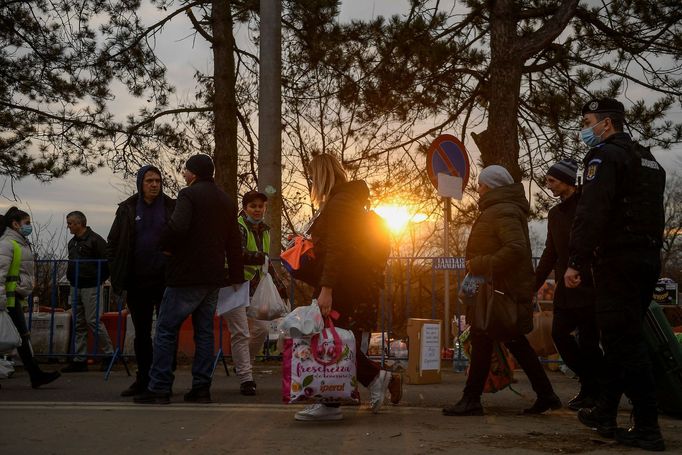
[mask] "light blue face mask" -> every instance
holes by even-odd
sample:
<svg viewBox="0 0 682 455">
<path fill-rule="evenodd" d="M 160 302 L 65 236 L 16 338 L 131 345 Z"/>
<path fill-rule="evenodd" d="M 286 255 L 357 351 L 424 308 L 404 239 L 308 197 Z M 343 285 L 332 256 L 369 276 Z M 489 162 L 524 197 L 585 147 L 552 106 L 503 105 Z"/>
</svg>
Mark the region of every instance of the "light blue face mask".
<svg viewBox="0 0 682 455">
<path fill-rule="evenodd" d="M 602 140 L 601 139 L 601 135 L 596 135 L 594 132 L 594 127 L 603 122 L 603 120 L 592 126 L 582 129 L 580 133 L 581 139 L 586 145 L 590 147 L 594 147 L 599 144 Z"/>
<path fill-rule="evenodd" d="M 19 231 L 22 236 L 27 237 L 32 234 L 32 225 L 28 224 L 24 224 L 26 225 L 21 225 Z"/>
<path fill-rule="evenodd" d="M 247 214 L 246 217 L 249 222 L 256 225 L 262 223 L 262 219 L 258 220 L 257 220 L 253 218 Z"/>
</svg>

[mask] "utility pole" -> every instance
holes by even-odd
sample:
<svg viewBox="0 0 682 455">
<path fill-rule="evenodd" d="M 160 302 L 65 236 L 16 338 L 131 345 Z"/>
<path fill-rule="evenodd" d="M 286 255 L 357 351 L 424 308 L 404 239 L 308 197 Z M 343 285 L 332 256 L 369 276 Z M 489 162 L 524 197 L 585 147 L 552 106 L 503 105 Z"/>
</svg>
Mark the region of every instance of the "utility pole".
<svg viewBox="0 0 682 455">
<path fill-rule="evenodd" d="M 281 127 L 282 123 L 281 116 L 281 0 L 260 0 L 260 51 L 259 82 L 258 171 L 258 190 L 268 195 L 268 210 L 266 214 L 266 222 L 271 226 L 271 256 L 278 257 L 281 249 L 282 190 L 281 171 Z"/>
</svg>

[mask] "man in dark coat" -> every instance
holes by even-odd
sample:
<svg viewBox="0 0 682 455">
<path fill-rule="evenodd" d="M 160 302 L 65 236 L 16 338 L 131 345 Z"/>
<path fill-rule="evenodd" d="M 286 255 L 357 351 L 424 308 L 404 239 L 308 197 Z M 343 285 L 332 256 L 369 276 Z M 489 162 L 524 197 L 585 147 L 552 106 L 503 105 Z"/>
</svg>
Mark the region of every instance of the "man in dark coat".
<svg viewBox="0 0 682 455">
<path fill-rule="evenodd" d="M 495 333 L 485 333 L 472 327 L 472 357 L 466 384 L 461 400 L 454 405 L 445 407 L 443 413 L 450 416 L 483 415 L 481 397 L 490 366 L 495 341 L 503 341 L 526 373 L 537 396 L 535 403 L 523 412 L 527 414 L 539 414 L 552 409 L 559 409 L 562 405 L 536 355 L 525 336 L 532 330 L 532 299 L 534 278 L 527 220 L 529 213 L 529 204 L 525 196 L 522 184 L 515 182 L 504 166 L 492 165 L 482 170 L 479 176 L 479 205 L 481 212 L 473 226 L 466 247 L 467 270 L 471 275 L 491 278 L 496 291 L 511 298 L 518 308 L 517 335 L 514 339 L 498 340 Z"/>
<path fill-rule="evenodd" d="M 183 322 L 191 315 L 194 330 L 195 352 L 192 370 L 193 378 L 191 390 L 183 396 L 186 402 L 206 403 L 211 401 L 210 393 L 213 359 L 214 337 L 213 326 L 219 287 L 231 284 L 237 287 L 244 282 L 244 277 L 239 228 L 237 222 L 237 204 L 216 185 L 213 178 L 214 166 L 210 156 L 199 154 L 188 158 L 183 176 L 188 186 L 179 192 L 175 210 L 161 237 L 161 249 L 169 254 L 167 269 L 167 287 L 162 300 L 156 331 L 150 381 L 146 391 L 135 396 L 134 402 L 146 404 L 169 404 L 174 377 L 172 367 L 179 330 Z M 228 266 L 228 277 L 226 281 L 225 265 L 226 261 Z"/>
<path fill-rule="evenodd" d="M 114 293 L 117 297 L 127 290 L 126 298 L 135 331 L 134 348 L 138 369 L 136 379 L 133 384 L 121 393 L 122 396 L 132 396 L 144 392 L 149 382 L 149 370 L 151 366 L 153 352 L 151 334 L 154 309 L 158 311 L 165 288 L 165 279 L 166 257 L 162 252 L 160 246 L 161 232 L 170 218 L 175 207 L 175 200 L 164 194 L 161 172 L 155 166 L 147 165 L 139 169 L 136 182 L 138 192 L 119 204 L 107 241 L 107 255 L 111 272 L 111 281 Z"/>
<path fill-rule="evenodd" d="M 613 98 L 589 101 L 582 109 L 583 121 L 582 139 L 590 148 L 584 160 L 584 185 L 571 232 L 569 266 L 564 276 L 567 288 L 577 287 L 591 272 L 595 278 L 597 323 L 601 333 L 601 341 L 604 352 L 603 384 L 596 407 L 579 410 L 578 417 L 582 423 L 597 430 L 602 436 L 613 437 L 622 444 L 650 450 L 664 450 L 665 444 L 659 428 L 655 385 L 651 361 L 643 335 L 643 322 L 661 269 L 660 258 L 664 225 L 663 195 L 665 187 L 665 172 L 648 149 L 637 144 L 623 130 L 625 117 L 623 104 Z M 623 393 L 632 401 L 634 426 L 628 430 L 617 428 L 617 410 Z"/>
<path fill-rule="evenodd" d="M 104 324 L 100 319 L 102 312 L 106 309 L 102 297 L 101 286 L 109 276 L 109 271 L 106 260 L 106 241 L 88 226 L 86 217 L 81 211 L 73 211 L 68 214 L 66 218 L 68 229 L 73 236 L 68 243 L 69 262 L 67 269 L 67 277 L 71 285 L 70 301 L 73 308 L 76 340 L 75 347 L 75 356 L 70 364 L 61 370 L 66 373 L 87 371 L 88 329 L 96 336 L 95 346 L 100 348 L 106 356 L 101 365 L 102 369 L 106 369 L 113 353 L 113 345 Z"/>
<path fill-rule="evenodd" d="M 602 362 L 602 354 L 599 344 L 599 332 L 596 325 L 594 301 L 594 290 L 589 276 L 578 288 L 566 289 L 563 279 L 569 260 L 568 250 L 570 231 L 579 197 L 576 187 L 577 162 L 570 160 L 562 160 L 550 167 L 545 178 L 547 186 L 555 197 L 559 197 L 561 202 L 549 210 L 548 217 L 548 229 L 545 247 L 536 269 L 536 290 L 541 287 L 552 270 L 556 279 L 556 285 L 553 302 L 553 311 L 552 336 L 558 351 L 566 365 L 579 376 L 581 386 L 580 393 L 567 403 L 569 408 L 576 411 L 581 408 L 594 406 L 596 397 L 598 393 L 597 374 Z M 577 338 L 572 334 L 577 331 Z"/>
</svg>

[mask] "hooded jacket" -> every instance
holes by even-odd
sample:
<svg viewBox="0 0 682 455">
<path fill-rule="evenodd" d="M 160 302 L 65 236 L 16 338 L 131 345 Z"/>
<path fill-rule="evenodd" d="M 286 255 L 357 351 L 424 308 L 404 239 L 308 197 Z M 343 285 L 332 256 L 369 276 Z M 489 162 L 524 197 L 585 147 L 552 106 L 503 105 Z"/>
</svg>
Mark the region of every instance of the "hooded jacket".
<svg viewBox="0 0 682 455">
<path fill-rule="evenodd" d="M 161 175 L 160 171 L 155 166 L 144 166 L 137 172 L 137 186 L 138 192 L 119 204 L 113 223 L 108 236 L 107 255 L 111 273 L 111 281 L 115 292 L 119 293 L 132 287 L 165 286 L 165 266 L 157 270 L 152 274 L 141 272 L 135 270 L 136 233 L 136 224 L 144 221 L 137 218 L 137 211 L 140 204 L 146 202 L 140 200 L 142 193 L 142 183 L 145 173 L 150 170 L 154 170 Z M 175 208 L 175 200 L 163 193 L 163 179 L 162 182 L 161 191 L 157 199 L 162 205 L 163 221 L 164 225 L 168 222 Z M 155 258 L 160 259 L 165 263 L 165 259 L 158 245 L 160 234 L 156 240 Z"/>
<path fill-rule="evenodd" d="M 533 329 L 532 312 L 532 299 L 535 281 L 527 220 L 529 215 L 529 204 L 525 196 L 523 187 L 520 182 L 492 189 L 483 195 L 479 202 L 480 214 L 473 226 L 466 246 L 466 259 L 469 263 L 469 271 L 474 275 L 492 276 L 495 286 L 514 298 L 519 306 L 518 326 L 521 333 L 528 333 Z"/>
<path fill-rule="evenodd" d="M 26 298 L 32 292 L 35 279 L 35 274 L 34 257 L 28 242 L 26 238 L 16 231 L 10 228 L 6 228 L 4 233 L 0 238 L 0 307 L 4 307 L 6 303 L 7 299 L 5 291 L 5 282 L 12 262 L 14 251 L 12 240 L 16 241 L 19 245 L 21 249 L 21 260 L 19 278 L 16 289 L 17 300 Z"/>
<path fill-rule="evenodd" d="M 322 264 L 322 270 L 319 286 L 335 288 L 345 283 L 344 277 L 352 269 L 353 259 L 348 247 L 353 244 L 353 235 L 361 228 L 362 216 L 369 198 L 369 190 L 365 182 L 357 180 L 337 185 L 333 189 L 328 200 L 310 230 L 314 246 L 316 259 Z"/>
<path fill-rule="evenodd" d="M 322 287 L 332 287 L 332 308 L 341 314 L 341 319 L 335 323 L 344 328 L 357 327 L 370 330 L 376 326 L 378 298 L 378 288 L 369 285 L 366 274 L 366 267 L 359 263 L 362 259 L 361 255 L 355 254 L 353 247 L 356 243 L 358 231 L 367 227 L 362 223 L 366 220 L 365 209 L 369 199 L 369 189 L 364 181 L 352 181 L 334 186 L 327 202 L 321 210 L 310 231 L 314 246 L 316 260 L 321 266 L 321 276 L 316 292 Z"/>
</svg>

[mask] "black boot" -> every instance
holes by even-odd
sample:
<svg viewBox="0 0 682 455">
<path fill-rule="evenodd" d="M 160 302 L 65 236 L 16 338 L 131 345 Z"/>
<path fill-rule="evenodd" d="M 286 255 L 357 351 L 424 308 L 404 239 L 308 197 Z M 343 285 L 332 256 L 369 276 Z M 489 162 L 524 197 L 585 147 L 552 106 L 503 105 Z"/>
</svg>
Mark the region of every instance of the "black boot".
<svg viewBox="0 0 682 455">
<path fill-rule="evenodd" d="M 456 405 L 444 407 L 442 411 L 445 416 L 479 416 L 484 414 L 481 402 L 479 397 L 470 396 L 465 393 Z"/>
<path fill-rule="evenodd" d="M 579 410 L 577 414 L 579 421 L 588 427 L 596 430 L 599 435 L 609 438 L 613 438 L 617 426 L 616 417 L 617 411 L 608 412 L 597 406 L 592 408 L 583 408 Z"/>
<path fill-rule="evenodd" d="M 523 414 L 540 414 L 545 412 L 551 409 L 554 410 L 560 409 L 562 405 L 560 398 L 554 393 L 550 395 L 544 396 L 538 396 L 534 404 L 529 408 L 523 410 Z"/>
<path fill-rule="evenodd" d="M 577 411 L 582 408 L 591 408 L 596 406 L 596 400 L 595 398 L 596 394 L 592 393 L 590 388 L 582 386 L 579 393 L 568 402 L 568 408 L 574 411 Z"/>
<path fill-rule="evenodd" d="M 240 384 L 240 393 L 243 395 L 248 396 L 252 396 L 256 395 L 256 389 L 257 387 L 255 382 L 253 381 L 246 381 Z"/>
<path fill-rule="evenodd" d="M 38 372 L 30 375 L 32 388 L 36 389 L 43 385 L 49 384 L 57 379 L 61 376 L 61 373 L 57 371 L 51 372 L 45 372 L 39 369 Z"/>
<path fill-rule="evenodd" d="M 184 396 L 184 401 L 192 403 L 212 403 L 210 392 L 210 386 L 201 387 L 193 388 L 188 392 Z"/>
<path fill-rule="evenodd" d="M 134 402 L 140 404 L 161 404 L 163 405 L 170 404 L 170 400 L 171 392 L 154 392 L 147 389 L 141 393 L 134 396 Z"/>
<path fill-rule="evenodd" d="M 627 446 L 639 448 L 650 451 L 665 451 L 665 445 L 663 437 L 658 426 L 644 427 L 638 427 L 636 426 L 628 429 L 620 428 L 615 429 L 615 440 L 619 443 Z"/>
<path fill-rule="evenodd" d="M 149 378 L 143 376 L 138 372 L 135 380 L 128 388 L 121 392 L 121 397 L 128 397 L 137 395 L 143 393 L 147 388 L 149 382 Z"/>
</svg>

